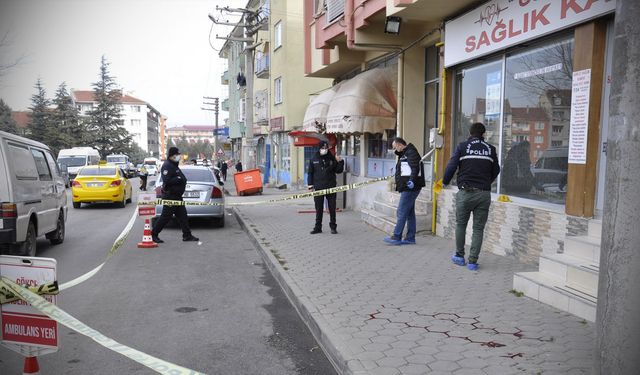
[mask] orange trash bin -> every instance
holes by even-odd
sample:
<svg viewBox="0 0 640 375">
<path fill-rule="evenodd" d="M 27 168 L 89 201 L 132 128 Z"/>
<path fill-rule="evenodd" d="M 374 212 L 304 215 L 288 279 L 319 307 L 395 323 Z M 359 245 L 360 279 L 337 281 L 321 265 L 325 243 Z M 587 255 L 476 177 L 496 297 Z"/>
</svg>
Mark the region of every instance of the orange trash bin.
<svg viewBox="0 0 640 375">
<path fill-rule="evenodd" d="M 238 196 L 249 195 L 258 193 L 262 193 L 263 190 L 261 174 L 260 173 L 260 169 L 252 169 L 247 171 L 237 172 L 234 175 L 234 182 L 236 187 L 236 191 Z"/>
</svg>

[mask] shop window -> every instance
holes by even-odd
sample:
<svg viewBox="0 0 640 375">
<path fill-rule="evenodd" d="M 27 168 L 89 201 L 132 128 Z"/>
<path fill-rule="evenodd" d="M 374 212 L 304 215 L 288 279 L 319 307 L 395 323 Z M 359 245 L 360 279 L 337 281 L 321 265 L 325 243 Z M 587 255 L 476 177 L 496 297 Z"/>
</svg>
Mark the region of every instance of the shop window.
<svg viewBox="0 0 640 375">
<path fill-rule="evenodd" d="M 423 153 L 429 152 L 430 148 L 429 130 L 438 127 L 439 99 L 439 67 L 440 57 L 437 47 L 432 46 L 425 49 L 426 56 L 425 57 L 425 108 L 424 131 L 425 136 Z"/>
<path fill-rule="evenodd" d="M 569 119 L 561 114 L 570 109 L 573 66 L 573 38 L 535 46 L 521 52 L 507 55 L 505 62 L 505 103 L 509 103 L 511 117 L 506 115 L 503 126 L 502 171 L 500 179 L 501 193 L 519 197 L 552 203 L 564 204 L 567 175 L 567 164 L 568 148 L 561 145 L 568 144 L 568 131 L 564 135 L 562 129 L 569 126 Z M 510 118 L 514 121 L 527 121 L 535 124 L 535 136 L 531 145 L 528 141 L 512 143 L 506 135 L 516 131 L 511 125 Z"/>
<path fill-rule="evenodd" d="M 564 205 L 566 192 L 569 124 L 573 67 L 573 38 L 565 37 L 541 43 L 497 57 L 490 61 L 460 68 L 456 73 L 455 94 L 454 140 L 456 144 L 467 139 L 469 125 L 475 122 L 483 122 L 488 130 L 484 139 L 499 149 L 502 171 L 497 182 L 493 187 L 493 192 L 498 192 L 512 196 Z"/>
<path fill-rule="evenodd" d="M 391 146 L 396 133 L 395 129 L 386 129 L 384 135 L 380 133 L 366 135 L 367 147 L 367 177 L 381 177 L 392 174 L 391 172 L 395 166 L 395 155 Z"/>
<path fill-rule="evenodd" d="M 279 157 L 279 169 L 283 171 L 290 171 L 290 160 L 291 162 L 289 136 L 285 133 L 278 133 Z"/>
</svg>

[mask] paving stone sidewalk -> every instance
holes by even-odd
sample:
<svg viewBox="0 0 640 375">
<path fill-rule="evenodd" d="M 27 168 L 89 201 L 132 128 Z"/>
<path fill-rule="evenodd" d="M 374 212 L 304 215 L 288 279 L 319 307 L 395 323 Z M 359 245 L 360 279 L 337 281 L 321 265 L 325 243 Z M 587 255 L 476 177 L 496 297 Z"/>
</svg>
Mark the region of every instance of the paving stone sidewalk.
<svg viewBox="0 0 640 375">
<path fill-rule="evenodd" d="M 453 242 L 432 236 L 418 236 L 416 245 L 390 246 L 381 241 L 385 234 L 363 223 L 358 212 L 350 211 L 338 213 L 338 235 L 329 234 L 327 222 L 323 234 L 310 235 L 314 220 L 312 200 L 308 199 L 275 205 L 235 206 L 234 212 L 262 252 L 265 260 L 340 373 L 347 374 L 590 374 L 595 326 L 579 318 L 511 292 L 514 272 L 532 269 L 512 259 L 487 253 L 481 253 L 479 272 L 474 272 L 450 263 Z M 273 189 L 264 189 L 267 195 L 284 193 Z M 239 201 L 250 197 L 229 197 L 228 202 Z M 232 183 L 227 183 L 227 190 L 235 192 Z"/>
</svg>

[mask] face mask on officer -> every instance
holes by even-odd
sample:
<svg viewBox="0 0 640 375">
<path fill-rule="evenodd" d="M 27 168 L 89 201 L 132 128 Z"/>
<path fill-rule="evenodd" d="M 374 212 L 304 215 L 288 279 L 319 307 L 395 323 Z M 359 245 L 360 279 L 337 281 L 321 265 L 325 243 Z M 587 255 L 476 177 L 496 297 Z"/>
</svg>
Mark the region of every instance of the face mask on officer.
<svg viewBox="0 0 640 375">
<path fill-rule="evenodd" d="M 180 154 L 176 155 L 171 158 L 173 160 L 171 161 L 178 162 L 180 161 L 180 155 L 178 155 Z"/>
<path fill-rule="evenodd" d="M 324 148 L 323 148 L 319 150 L 320 154 L 324 156 L 325 155 L 328 153 L 328 149 Z"/>
</svg>

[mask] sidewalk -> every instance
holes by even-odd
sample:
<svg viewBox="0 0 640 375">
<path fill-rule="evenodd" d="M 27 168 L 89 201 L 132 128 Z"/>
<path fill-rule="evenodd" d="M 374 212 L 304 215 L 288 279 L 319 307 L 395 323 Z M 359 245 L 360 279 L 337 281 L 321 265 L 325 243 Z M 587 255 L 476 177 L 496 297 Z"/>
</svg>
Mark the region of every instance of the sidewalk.
<svg viewBox="0 0 640 375">
<path fill-rule="evenodd" d="M 382 242 L 383 233 L 366 225 L 357 212 L 349 211 L 337 213 L 338 235 L 328 233 L 328 216 L 322 234 L 309 235 L 314 223 L 314 214 L 298 212 L 314 210 L 311 198 L 274 205 L 236 206 L 233 211 L 261 251 L 264 259 L 339 372 L 345 374 L 590 374 L 593 359 L 594 325 L 576 317 L 511 292 L 514 273 L 531 268 L 508 258 L 486 253 L 481 254 L 479 272 L 473 272 L 451 263 L 452 243 L 439 237 L 427 236 L 417 237 L 417 245 L 390 246 Z M 250 197 L 229 197 L 227 201 L 260 200 L 260 196 Z M 265 189 L 265 195 L 284 194 L 281 190 Z M 231 180 L 225 187 L 236 194 Z"/>
</svg>

